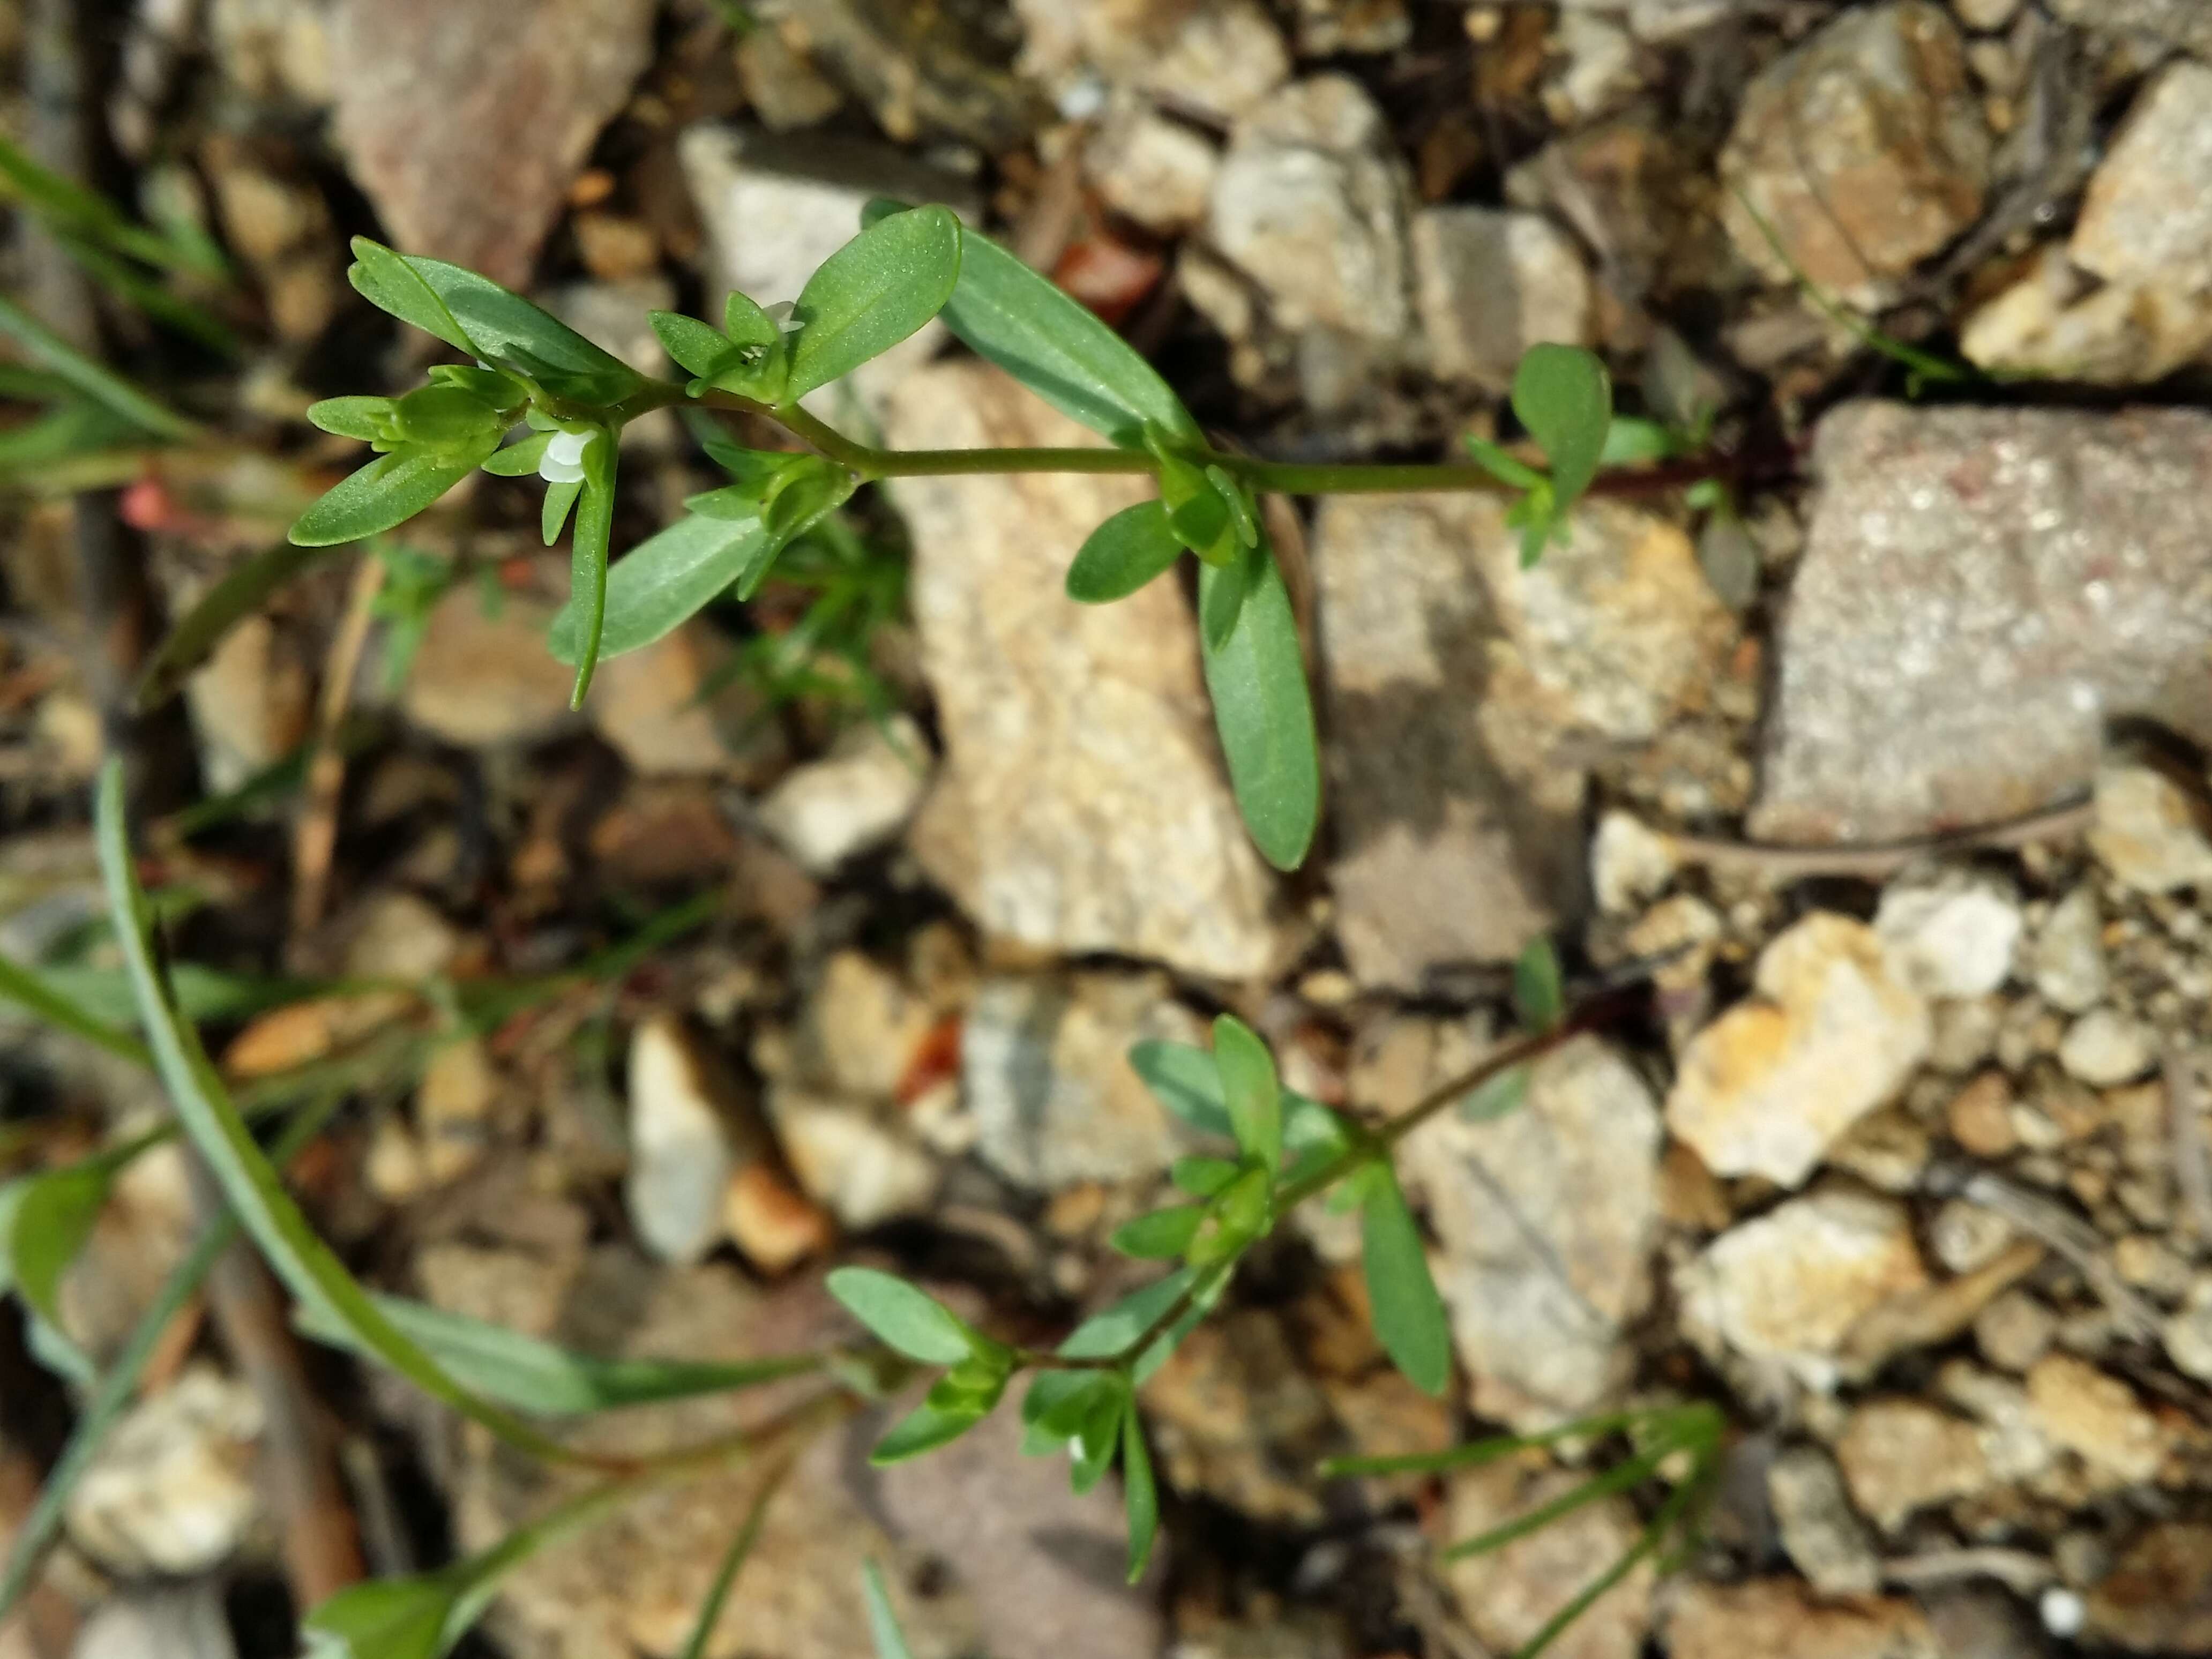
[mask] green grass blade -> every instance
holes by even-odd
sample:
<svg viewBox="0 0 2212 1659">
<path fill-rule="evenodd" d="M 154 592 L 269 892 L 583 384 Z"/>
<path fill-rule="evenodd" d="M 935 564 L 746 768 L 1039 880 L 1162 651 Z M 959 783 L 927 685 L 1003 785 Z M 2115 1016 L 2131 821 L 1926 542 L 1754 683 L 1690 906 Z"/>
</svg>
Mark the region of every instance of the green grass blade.
<svg viewBox="0 0 2212 1659">
<path fill-rule="evenodd" d="M 863 1583 L 872 1636 L 878 1659 L 915 1659 L 892 1607 L 880 1567 L 872 1559 L 863 1563 Z"/>
<path fill-rule="evenodd" d="M 765 1520 L 768 1508 L 791 1466 L 788 1459 L 765 1478 L 738 1531 L 724 1556 L 691 1633 L 678 1659 L 705 1659 L 708 1646 L 738 1575 L 753 1549 Z"/>
<path fill-rule="evenodd" d="M 137 878 L 125 823 L 121 763 L 112 759 L 104 766 L 98 786 L 95 820 L 99 854 L 113 921 L 156 1066 L 185 1133 L 209 1166 L 249 1236 L 295 1296 L 352 1329 L 383 1361 L 427 1393 L 526 1453 L 564 1462 L 573 1458 L 568 1449 L 515 1415 L 463 1388 L 392 1324 L 308 1223 L 258 1146 L 191 1026 L 180 1018 L 154 951 L 147 901 Z"/>
<path fill-rule="evenodd" d="M 1511 1521 L 1475 1536 L 1446 1547 L 1441 1559 L 1449 1561 L 1492 1553 L 1541 1530 L 1590 1504 L 1633 1489 L 1650 1476 L 1675 1447 L 1671 1443 L 1583 1482 L 1564 1494 Z"/>
<path fill-rule="evenodd" d="M 0 998 L 15 1003 L 46 1023 L 68 1031 L 119 1057 L 150 1067 L 153 1062 L 149 1050 L 138 1039 L 104 1021 L 49 983 L 39 971 L 0 957 Z"/>
<path fill-rule="evenodd" d="M 12 301 L 0 296 L 0 332 L 14 339 L 36 364 L 67 382 L 76 392 L 149 433 L 182 442 L 198 436 L 201 429 L 194 423 L 84 355 Z"/>
</svg>

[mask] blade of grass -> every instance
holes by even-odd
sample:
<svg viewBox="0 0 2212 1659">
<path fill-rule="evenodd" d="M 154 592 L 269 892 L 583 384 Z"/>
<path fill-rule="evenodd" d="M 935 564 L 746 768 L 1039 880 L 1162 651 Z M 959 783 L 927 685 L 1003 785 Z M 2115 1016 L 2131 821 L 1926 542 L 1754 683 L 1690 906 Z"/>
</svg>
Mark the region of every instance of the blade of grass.
<svg viewBox="0 0 2212 1659">
<path fill-rule="evenodd" d="M 1526 1435 L 1495 1437 L 1436 1452 L 1389 1456 L 1336 1458 L 1324 1461 L 1318 1470 L 1323 1478 L 1438 1473 L 1481 1466 L 1522 1450 L 1548 1447 L 1566 1440 L 1592 1437 L 1624 1431 L 1649 1421 L 1654 1414 L 1648 1409 L 1607 1413 L 1579 1419 L 1547 1431 Z"/>
<path fill-rule="evenodd" d="M 139 1040 L 101 1020 L 52 987 L 35 971 L 5 957 L 0 957 L 0 998 L 15 1003 L 45 1022 L 68 1031 L 119 1057 L 150 1067 L 154 1060 L 149 1049 Z"/>
<path fill-rule="evenodd" d="M 1441 1553 L 1441 1559 L 1452 1561 L 1499 1550 L 1596 1501 L 1635 1488 L 1655 1472 L 1659 1463 L 1676 1449 L 1671 1443 L 1584 1481 L 1565 1493 L 1506 1523 L 1449 1546 Z"/>
<path fill-rule="evenodd" d="M 114 1361 L 88 1398 L 64 1449 L 49 1473 L 33 1509 L 16 1530 L 0 1583 L 0 1626 L 27 1588 L 40 1560 L 59 1533 L 69 1498 L 115 1422 L 131 1403 L 144 1370 L 175 1318 L 196 1297 L 214 1264 L 238 1234 L 236 1218 L 227 1212 L 208 1225 L 163 1283 Z M 321 1128 L 343 1097 L 335 1095 L 321 1104 L 300 1113 L 271 1149 L 270 1158 L 279 1166 L 289 1161 Z"/>
<path fill-rule="evenodd" d="M 79 393 L 149 433 L 181 441 L 198 437 L 202 428 L 82 354 L 8 298 L 0 295 L 0 332 L 12 337 L 37 364 L 64 380 Z"/>
<path fill-rule="evenodd" d="M 102 767 L 94 811 L 98 850 L 115 927 L 156 1065 L 185 1132 L 214 1174 L 247 1233 L 295 1296 L 354 1330 L 383 1362 L 428 1394 L 526 1453 L 559 1462 L 601 1462 L 569 1449 L 513 1413 L 462 1387 L 393 1325 L 309 1224 L 262 1152 L 198 1038 L 197 1031 L 179 1018 L 154 952 L 146 898 L 138 881 L 125 823 L 121 763 L 112 758 Z"/>
<path fill-rule="evenodd" d="M 704 1659 L 708 1644 L 738 1575 L 756 1543 L 763 1526 L 769 1504 L 789 1472 L 793 1460 L 787 1456 L 768 1473 L 738 1531 L 725 1555 L 691 1633 L 678 1659 Z"/>
</svg>

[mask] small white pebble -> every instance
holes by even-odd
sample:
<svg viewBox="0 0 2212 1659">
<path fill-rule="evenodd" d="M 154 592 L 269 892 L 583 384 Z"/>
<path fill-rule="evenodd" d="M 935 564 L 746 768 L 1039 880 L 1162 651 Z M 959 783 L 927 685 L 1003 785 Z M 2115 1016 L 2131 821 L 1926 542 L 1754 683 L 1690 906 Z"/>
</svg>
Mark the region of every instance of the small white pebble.
<svg viewBox="0 0 2212 1659">
<path fill-rule="evenodd" d="M 1088 119 L 1097 115 L 1105 106 L 1109 98 L 1109 88 L 1104 80 L 1094 72 L 1085 72 L 1060 89 L 1055 100 L 1058 112 L 1064 119 L 1073 121 Z"/>
<path fill-rule="evenodd" d="M 2085 1621 L 2086 1606 L 2080 1594 L 2062 1586 L 2052 1586 L 2043 1592 L 2039 1603 L 2039 1611 L 2045 1628 L 2050 1634 L 2060 1639 L 2069 1639 L 2079 1633 Z"/>
</svg>

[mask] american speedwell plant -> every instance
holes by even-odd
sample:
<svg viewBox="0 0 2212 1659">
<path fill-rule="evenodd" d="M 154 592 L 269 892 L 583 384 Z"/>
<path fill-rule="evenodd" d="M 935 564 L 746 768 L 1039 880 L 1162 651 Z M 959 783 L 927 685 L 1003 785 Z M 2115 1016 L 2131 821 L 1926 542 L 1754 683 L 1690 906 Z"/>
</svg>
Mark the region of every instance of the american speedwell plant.
<svg viewBox="0 0 2212 1659">
<path fill-rule="evenodd" d="M 718 327 L 675 313 L 654 313 L 652 325 L 687 382 L 642 376 L 535 307 L 470 270 L 356 239 L 351 281 L 375 305 L 465 353 L 472 362 L 431 368 L 428 385 L 398 398 L 339 398 L 313 405 L 308 417 L 325 430 L 371 443 L 378 457 L 317 501 L 291 529 L 295 544 L 330 546 L 392 530 L 475 471 L 546 480 L 542 529 L 550 545 L 574 516 L 571 596 L 550 629 L 550 649 L 574 669 L 574 699 L 580 705 L 599 659 L 647 646 L 725 592 L 750 598 L 786 549 L 868 483 L 900 476 L 1061 471 L 1150 474 L 1158 497 L 1112 515 L 1074 552 L 1066 584 L 1072 599 L 1098 604 L 1127 597 L 1189 553 L 1197 558 L 1202 664 L 1236 796 L 1257 847 L 1280 868 L 1302 863 L 1320 817 L 1320 774 L 1315 725 L 1290 596 L 1263 530 L 1257 493 L 1504 488 L 1523 492 L 1513 512 L 1528 563 L 1565 532 L 1566 510 L 1598 474 L 1611 425 L 1611 390 L 1600 360 L 1572 347 L 1538 346 L 1524 360 L 1512 392 L 1516 412 L 1551 461 L 1549 472 L 1482 442 L 1471 465 L 1303 465 L 1260 461 L 1215 449 L 1165 381 L 1098 318 L 943 207 L 875 204 L 860 234 L 817 269 L 787 313 L 732 292 Z M 799 400 L 902 342 L 940 314 L 955 335 L 1061 411 L 1109 440 L 1108 447 L 886 451 L 853 441 L 809 413 Z M 767 417 L 805 447 L 764 452 L 712 438 L 705 447 L 732 482 L 686 501 L 686 516 L 610 563 L 618 436 L 626 422 L 650 410 L 684 403 Z"/>
</svg>

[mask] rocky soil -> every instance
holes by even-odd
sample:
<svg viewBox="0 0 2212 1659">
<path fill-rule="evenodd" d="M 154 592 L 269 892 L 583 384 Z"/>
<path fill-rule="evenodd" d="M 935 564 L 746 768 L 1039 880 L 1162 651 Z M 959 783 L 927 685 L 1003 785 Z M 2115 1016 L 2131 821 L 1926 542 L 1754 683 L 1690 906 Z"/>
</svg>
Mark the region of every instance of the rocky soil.
<svg viewBox="0 0 2212 1659">
<path fill-rule="evenodd" d="M 610 974 L 555 983 L 478 1041 L 385 1051 L 294 1176 L 327 1233 L 378 1284 L 597 1352 L 734 1358 L 849 1335 L 819 1276 L 841 1261 L 898 1266 L 1004 1331 L 1044 1341 L 1135 1282 L 1106 1243 L 1188 1146 L 1121 1056 L 1233 1009 L 1274 1042 L 1294 1086 L 1363 1115 L 1400 1111 L 1508 1029 L 1507 965 L 1548 933 L 1577 988 L 1648 975 L 1643 1012 L 1544 1060 L 1510 1114 L 1425 1128 L 1401 1162 L 1452 1318 L 1459 1374 L 1438 1402 L 1389 1369 L 1340 1222 L 1302 1216 L 1143 1394 L 1170 1542 L 1152 1579 L 1120 1585 L 1117 1502 L 1020 1455 L 1011 1413 L 936 1457 L 870 1472 L 872 1419 L 819 1443 L 778 1502 L 712 1654 L 845 1659 L 867 1650 L 859 1563 L 884 1562 L 917 1655 L 1085 1659 L 1504 1656 L 1634 1540 L 1650 1492 L 1609 1498 L 1496 1555 L 1438 1566 L 1434 1551 L 1558 1495 L 1600 1449 L 1573 1442 L 1438 1480 L 1318 1480 L 1324 1455 L 1421 1450 L 1632 1404 L 1713 1401 L 1729 1424 L 1719 1497 L 1684 1559 L 1631 1573 L 1552 1650 L 1571 1659 L 1899 1659 L 2212 1654 L 2212 10 L 2196 0 L 149 0 L 107 9 L 120 58 L 98 111 L 120 197 L 205 228 L 235 272 L 208 296 L 246 343 L 228 365 L 110 316 L 112 357 L 210 421 L 220 440 L 138 467 L 111 514 L 158 620 L 245 562 L 351 454 L 299 421 L 312 398 L 406 385 L 422 360 L 345 286 L 350 233 L 477 265 L 656 371 L 647 308 L 789 299 L 873 193 L 948 201 L 1125 330 L 1224 441 L 1280 459 L 1436 459 L 1515 431 L 1502 394 L 1530 343 L 1599 349 L 1628 410 L 1709 434 L 1690 457 L 1585 505 L 1534 570 L 1490 495 L 1277 502 L 1318 689 L 1329 791 L 1321 850 L 1285 878 L 1246 840 L 1214 746 L 1185 590 L 1078 610 L 1060 588 L 1074 546 L 1135 489 L 1111 477 L 908 480 L 854 509 L 840 551 L 606 669 L 581 715 L 541 642 L 567 564 L 538 545 L 535 487 L 489 478 L 410 532 L 378 595 L 341 559 L 319 564 L 229 637 L 136 750 L 172 811 L 260 775 L 321 728 L 343 736 L 343 793 L 280 787 L 205 829 L 172 818 L 149 850 L 210 988 L 213 1046 L 242 1082 L 405 1024 L 412 992 L 352 989 L 270 1009 L 269 975 L 536 984 L 700 895 L 695 923 Z M 325 1419 L 368 1562 L 392 1572 L 490 1543 L 562 1486 L 322 1350 L 275 1392 L 222 1306 L 184 1320 L 70 1509 L 66 1538 L 0 1659 L 286 1654 L 299 1568 L 289 1407 Z M 0 509 L 0 952 L 101 963 L 85 792 L 118 696 L 76 507 L 34 478 Z M 515 1577 L 470 1651 L 539 1659 L 674 1655 L 752 1491 L 747 1471 L 663 1495 Z M 911 446 L 1073 442 L 1060 417 L 930 330 L 822 400 L 825 417 Z M 11 1013 L 0 1072 L 0 1172 L 66 1162 L 162 1109 L 142 1075 Z M 191 1171 L 169 1152 L 135 1164 L 63 1291 L 65 1334 L 105 1361 L 192 1235 Z M 24 1515 L 70 1407 L 10 1308 L 0 1322 L 0 1536 Z M 627 434 L 621 548 L 708 477 L 678 423 Z M 595 1443 L 632 1452 L 744 1420 L 718 1401 L 598 1421 Z M 32 132 L 37 18 L 0 11 L 0 129 Z M 39 269 L 21 228 L 0 250 L 11 293 Z M 336 831 L 326 872 L 300 860 L 317 810 Z"/>
</svg>

